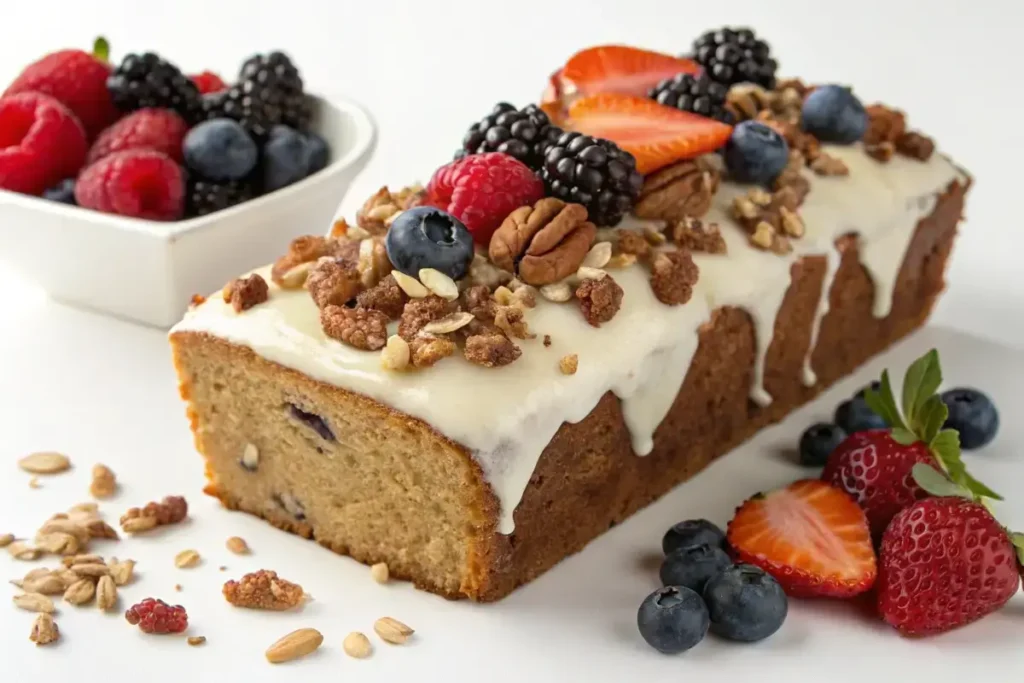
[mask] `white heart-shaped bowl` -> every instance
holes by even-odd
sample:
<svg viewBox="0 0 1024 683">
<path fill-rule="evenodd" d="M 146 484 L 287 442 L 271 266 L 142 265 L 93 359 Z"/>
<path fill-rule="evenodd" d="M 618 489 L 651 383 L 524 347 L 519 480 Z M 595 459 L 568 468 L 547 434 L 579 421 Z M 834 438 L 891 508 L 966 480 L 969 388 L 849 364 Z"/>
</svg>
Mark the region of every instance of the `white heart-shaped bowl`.
<svg viewBox="0 0 1024 683">
<path fill-rule="evenodd" d="M 17 273 L 42 287 L 54 300 L 153 326 L 169 328 L 183 316 L 193 295 L 213 292 L 237 275 L 274 260 L 285 252 L 290 241 L 299 235 L 326 233 L 348 188 L 371 157 L 376 144 L 376 126 L 368 111 L 349 99 L 316 97 L 312 126 L 331 146 L 331 161 L 326 168 L 297 183 L 232 208 L 201 217 L 174 222 L 149 221 L 111 215 L 0 190 L 0 260 Z"/>
</svg>

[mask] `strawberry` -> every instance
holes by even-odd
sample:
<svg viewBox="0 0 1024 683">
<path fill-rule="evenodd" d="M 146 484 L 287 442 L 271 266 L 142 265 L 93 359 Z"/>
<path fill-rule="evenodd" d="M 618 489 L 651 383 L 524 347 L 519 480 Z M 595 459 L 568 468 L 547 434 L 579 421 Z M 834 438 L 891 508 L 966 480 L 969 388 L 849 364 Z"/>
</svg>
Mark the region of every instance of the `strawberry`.
<svg viewBox="0 0 1024 683">
<path fill-rule="evenodd" d="M 849 495 L 819 480 L 805 479 L 766 494 L 757 494 L 738 508 L 727 529 L 727 541 L 737 561 L 755 565 L 772 575 L 782 586 L 787 594 L 796 597 L 826 597 L 849 598 L 869 590 L 875 582 L 877 572 L 876 561 L 865 514 Z"/>
<path fill-rule="evenodd" d="M 557 76 L 563 93 L 571 93 L 583 96 L 601 93 L 619 93 L 645 97 L 650 89 L 662 80 L 683 73 L 698 74 L 702 68 L 694 61 L 656 52 L 620 45 L 605 45 L 586 49 L 572 56 Z"/>
<path fill-rule="evenodd" d="M 828 458 L 821 479 L 852 495 L 865 511 L 875 540 L 879 540 L 893 516 L 902 509 L 927 496 L 928 492 L 915 475 L 923 465 L 926 478 L 938 470 L 949 475 L 957 485 L 994 499 L 999 497 L 967 473 L 960 458 L 959 440 L 956 430 L 942 429 L 949 411 L 936 392 L 943 379 L 937 352 L 933 349 L 908 367 L 902 387 L 902 414 L 895 401 L 887 371 L 883 372 L 879 386 L 866 391 L 865 399 L 872 410 L 883 418 L 891 428 L 854 433 L 838 446 Z"/>
<path fill-rule="evenodd" d="M 728 139 L 733 127 L 711 119 L 662 105 L 643 97 L 607 93 L 584 97 L 574 102 L 569 110 L 568 128 L 592 136 L 610 140 L 634 156 L 639 173 L 646 174 L 677 161 L 698 156 L 719 149 Z"/>
<path fill-rule="evenodd" d="M 1014 544 L 1007 532 L 981 503 L 959 496 L 927 498 L 915 503 L 896 514 L 883 536 L 880 551 L 880 566 L 877 587 L 877 605 L 881 617 L 904 636 L 921 636 L 944 632 L 973 622 L 999 609 L 1017 592 L 1020 582 Z"/>
<path fill-rule="evenodd" d="M 219 75 L 210 71 L 205 71 L 198 74 L 189 76 L 190 80 L 194 83 L 201 94 L 208 94 L 222 91 L 227 89 L 227 85 Z"/>
</svg>

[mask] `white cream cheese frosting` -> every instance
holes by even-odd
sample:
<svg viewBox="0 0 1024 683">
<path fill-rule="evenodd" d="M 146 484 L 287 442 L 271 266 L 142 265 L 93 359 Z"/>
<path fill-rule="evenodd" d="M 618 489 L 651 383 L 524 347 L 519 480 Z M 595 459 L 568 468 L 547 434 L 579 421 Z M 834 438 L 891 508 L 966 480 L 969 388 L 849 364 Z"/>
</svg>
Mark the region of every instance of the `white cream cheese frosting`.
<svg viewBox="0 0 1024 683">
<path fill-rule="evenodd" d="M 887 164 L 877 163 L 858 146 L 826 147 L 824 151 L 844 161 L 851 171 L 847 177 L 818 177 L 807 173 L 812 188 L 799 212 L 806 225 L 806 236 L 793 242 L 793 253 L 782 256 L 750 246 L 745 232 L 728 217 L 729 205 L 748 188 L 723 182 L 705 222 L 718 222 L 728 248 L 727 255 L 693 254 L 701 273 L 691 301 L 681 306 L 665 306 L 654 297 L 646 268 L 634 267 L 612 272 L 624 292 L 622 307 L 614 319 L 595 330 L 573 306 L 542 301 L 526 317 L 537 339 L 518 342 L 523 352 L 519 361 L 500 369 L 481 368 L 456 355 L 423 372 L 397 373 L 382 370 L 379 354 L 350 348 L 324 335 L 314 303 L 306 290 L 284 291 L 272 284 L 269 301 L 238 315 L 216 295 L 191 311 L 170 332 L 200 331 L 249 348 L 262 357 L 320 380 L 367 396 L 424 422 L 471 451 L 501 504 L 499 531 L 507 535 L 514 530 L 513 515 L 545 447 L 562 424 L 582 421 L 609 390 L 619 398 L 635 452 L 642 457 L 653 449 L 653 435 L 679 392 L 698 345 L 698 331 L 717 307 L 734 306 L 748 311 L 755 325 L 757 357 L 751 397 L 763 406 L 772 400 L 763 385 L 764 359 L 773 334 L 776 315 L 789 286 L 792 263 L 807 255 L 825 256 L 829 267 L 812 329 L 812 343 L 828 306 L 829 291 L 839 262 L 835 239 L 853 231 L 860 235 L 862 261 L 875 283 L 875 314 L 883 318 L 890 310 L 896 279 L 917 222 L 932 211 L 937 195 L 962 176 L 948 160 L 936 154 L 927 163 L 896 156 Z M 580 363 L 574 376 L 560 374 L 557 361 L 566 354 L 577 354 Z M 802 380 L 815 383 L 808 353 Z M 540 341 L 545 334 L 551 337 L 550 348 Z M 270 282 L 269 267 L 258 271 Z"/>
</svg>

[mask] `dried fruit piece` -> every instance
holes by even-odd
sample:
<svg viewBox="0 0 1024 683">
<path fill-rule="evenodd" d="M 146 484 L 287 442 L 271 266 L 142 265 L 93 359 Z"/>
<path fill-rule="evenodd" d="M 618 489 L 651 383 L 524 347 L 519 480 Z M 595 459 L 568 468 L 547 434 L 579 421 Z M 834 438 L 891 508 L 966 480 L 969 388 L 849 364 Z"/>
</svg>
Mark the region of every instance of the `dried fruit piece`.
<svg viewBox="0 0 1024 683">
<path fill-rule="evenodd" d="M 374 622 L 374 631 L 386 642 L 394 644 L 404 644 L 415 631 L 405 624 L 397 620 L 390 617 L 383 617 Z"/>
<path fill-rule="evenodd" d="M 304 628 L 292 632 L 278 640 L 267 649 L 265 656 L 270 663 L 283 663 L 307 656 L 319 648 L 323 641 L 323 635 L 318 631 L 311 628 Z"/>
<path fill-rule="evenodd" d="M 171 606 L 161 600 L 152 598 L 147 598 L 128 609 L 125 614 L 126 621 L 133 625 L 138 625 L 143 632 L 151 634 L 182 633 L 188 627 L 188 617 L 185 608 L 180 605 Z"/>
<path fill-rule="evenodd" d="M 188 508 L 186 500 L 180 496 L 167 496 L 160 502 L 150 502 L 143 508 L 131 508 L 121 517 L 120 522 L 123 530 L 127 533 L 138 533 L 150 530 L 158 526 L 172 524 L 181 522 L 187 515 Z"/>
<path fill-rule="evenodd" d="M 281 611 L 296 607 L 303 602 L 305 594 L 301 586 L 280 578 L 274 571 L 262 569 L 245 575 L 238 581 L 230 580 L 223 585 L 222 593 L 228 602 L 236 607 Z"/>
<path fill-rule="evenodd" d="M 69 469 L 71 465 L 69 458 L 65 455 L 57 452 L 34 452 L 22 458 L 18 462 L 19 467 L 25 471 L 35 474 L 53 474 L 65 471 Z"/>
</svg>

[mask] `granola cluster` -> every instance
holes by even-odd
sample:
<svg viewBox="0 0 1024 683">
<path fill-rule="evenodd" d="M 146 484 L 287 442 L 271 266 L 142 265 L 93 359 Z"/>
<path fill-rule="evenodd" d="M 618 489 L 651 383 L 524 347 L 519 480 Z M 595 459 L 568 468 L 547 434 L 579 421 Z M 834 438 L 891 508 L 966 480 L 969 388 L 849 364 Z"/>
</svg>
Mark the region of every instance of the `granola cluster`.
<svg viewBox="0 0 1024 683">
<path fill-rule="evenodd" d="M 881 104 L 875 104 L 867 108 L 869 123 L 864 139 L 865 146 L 870 156 L 883 163 L 888 162 L 895 153 L 926 162 L 934 152 L 935 146 L 932 139 L 916 131 L 908 130 L 905 113 Z"/>
</svg>

